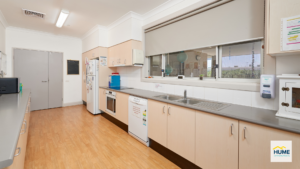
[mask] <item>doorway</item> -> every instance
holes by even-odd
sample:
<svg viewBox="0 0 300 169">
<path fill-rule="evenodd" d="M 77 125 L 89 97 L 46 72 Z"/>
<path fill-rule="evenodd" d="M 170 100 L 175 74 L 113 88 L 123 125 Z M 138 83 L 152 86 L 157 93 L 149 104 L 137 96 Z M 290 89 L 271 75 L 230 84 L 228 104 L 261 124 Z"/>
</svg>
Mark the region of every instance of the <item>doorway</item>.
<svg viewBox="0 0 300 169">
<path fill-rule="evenodd" d="M 20 78 L 20 81 L 23 85 L 23 89 L 31 89 L 31 110 L 37 110 L 54 108 L 58 107 L 62 107 L 63 101 L 63 53 L 56 52 L 42 51 L 22 49 L 13 49 L 14 57 L 14 76 Z"/>
</svg>

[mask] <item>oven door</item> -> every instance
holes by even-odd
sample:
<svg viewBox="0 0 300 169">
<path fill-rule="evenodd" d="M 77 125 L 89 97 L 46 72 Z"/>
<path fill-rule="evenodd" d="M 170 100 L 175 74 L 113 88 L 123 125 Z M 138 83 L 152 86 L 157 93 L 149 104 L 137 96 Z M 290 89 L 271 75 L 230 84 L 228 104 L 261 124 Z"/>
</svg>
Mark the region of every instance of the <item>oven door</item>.
<svg viewBox="0 0 300 169">
<path fill-rule="evenodd" d="M 287 112 L 299 113 L 300 115 L 300 84 L 298 83 L 286 83 L 286 86 L 289 90 L 285 92 L 286 94 L 286 103 L 290 104 L 285 108 Z"/>
<path fill-rule="evenodd" d="M 113 96 L 107 95 L 106 96 L 106 110 L 110 113 L 115 115 L 116 105 L 116 100 Z"/>
</svg>

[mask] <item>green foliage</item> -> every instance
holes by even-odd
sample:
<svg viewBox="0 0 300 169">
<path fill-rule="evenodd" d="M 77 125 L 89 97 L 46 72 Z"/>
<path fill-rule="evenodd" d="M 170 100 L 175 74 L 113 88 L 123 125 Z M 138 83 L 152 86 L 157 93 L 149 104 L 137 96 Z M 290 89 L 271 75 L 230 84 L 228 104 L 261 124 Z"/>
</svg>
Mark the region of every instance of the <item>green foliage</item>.
<svg viewBox="0 0 300 169">
<path fill-rule="evenodd" d="M 260 70 L 254 70 L 253 73 L 253 78 L 252 75 L 252 70 L 240 69 L 237 69 L 233 70 L 222 70 L 222 78 L 240 78 L 255 79 L 259 79 L 260 77 Z"/>
</svg>

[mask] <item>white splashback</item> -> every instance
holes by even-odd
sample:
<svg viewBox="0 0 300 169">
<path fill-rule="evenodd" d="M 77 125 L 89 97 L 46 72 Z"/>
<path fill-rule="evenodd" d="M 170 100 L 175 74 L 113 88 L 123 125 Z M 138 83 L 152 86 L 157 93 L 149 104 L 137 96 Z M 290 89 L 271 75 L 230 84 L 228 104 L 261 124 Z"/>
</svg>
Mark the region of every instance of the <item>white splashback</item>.
<svg viewBox="0 0 300 169">
<path fill-rule="evenodd" d="M 141 68 L 131 67 L 121 67 L 117 69 L 121 76 L 121 86 L 132 87 L 138 89 L 148 90 L 153 91 L 171 94 L 179 95 L 183 96 L 184 90 L 187 90 L 187 96 L 206 100 L 223 102 L 253 107 L 265 109 L 276 110 L 278 109 L 278 102 L 277 98 L 275 99 L 265 99 L 261 98 L 259 92 L 255 92 L 234 90 L 223 89 L 202 87 L 189 86 L 175 85 L 166 84 L 152 83 L 141 82 Z"/>
</svg>

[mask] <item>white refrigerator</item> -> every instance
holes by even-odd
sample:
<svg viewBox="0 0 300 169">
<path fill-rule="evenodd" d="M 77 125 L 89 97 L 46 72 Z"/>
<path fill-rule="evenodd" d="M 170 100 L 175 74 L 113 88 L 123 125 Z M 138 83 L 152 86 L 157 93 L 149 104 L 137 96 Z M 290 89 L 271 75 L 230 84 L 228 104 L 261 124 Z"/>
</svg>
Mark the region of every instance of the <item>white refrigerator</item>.
<svg viewBox="0 0 300 169">
<path fill-rule="evenodd" d="M 87 77 L 86 81 L 87 93 L 87 109 L 90 113 L 94 114 L 98 114 L 102 112 L 99 109 L 98 91 L 99 91 L 98 81 L 99 61 L 97 60 L 90 60 L 86 66 L 87 68 Z"/>
</svg>

